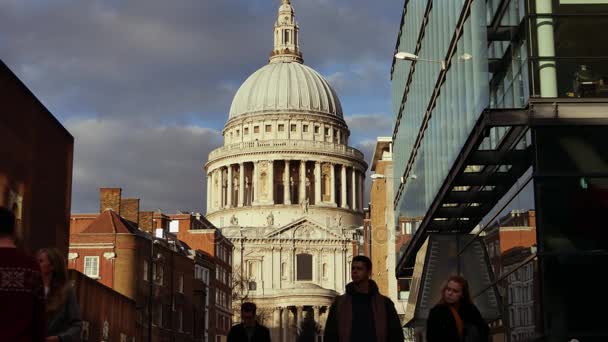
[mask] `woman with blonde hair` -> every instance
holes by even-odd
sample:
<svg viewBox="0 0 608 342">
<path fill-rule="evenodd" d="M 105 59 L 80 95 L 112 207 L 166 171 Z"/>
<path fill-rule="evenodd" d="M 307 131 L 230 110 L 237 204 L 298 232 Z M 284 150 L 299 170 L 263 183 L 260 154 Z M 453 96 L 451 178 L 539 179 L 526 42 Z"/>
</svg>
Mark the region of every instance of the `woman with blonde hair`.
<svg viewBox="0 0 608 342">
<path fill-rule="evenodd" d="M 427 322 L 427 342 L 488 342 L 489 328 L 484 321 L 479 311 L 472 301 L 467 280 L 461 276 L 455 275 L 450 277 L 442 290 L 442 296 L 438 304 L 431 309 Z"/>
<path fill-rule="evenodd" d="M 47 321 L 47 333 L 46 342 L 79 342 L 81 334 L 82 324 L 79 307 L 76 301 L 75 294 L 67 278 L 67 271 L 64 256 L 56 248 L 45 248 L 38 251 L 37 258 L 39 262 L 45 290 Z"/>
</svg>

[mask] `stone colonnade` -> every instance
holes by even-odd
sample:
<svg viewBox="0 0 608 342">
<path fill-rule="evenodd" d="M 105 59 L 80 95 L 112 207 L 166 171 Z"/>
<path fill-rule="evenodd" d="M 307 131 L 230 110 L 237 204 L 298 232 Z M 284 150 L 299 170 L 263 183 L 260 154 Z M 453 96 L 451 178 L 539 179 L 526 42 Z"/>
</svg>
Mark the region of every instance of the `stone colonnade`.
<svg viewBox="0 0 608 342">
<path fill-rule="evenodd" d="M 355 211 L 362 211 L 364 205 L 363 200 L 365 172 L 353 166 L 339 163 L 301 160 L 261 160 L 263 161 L 245 162 L 226 165 L 213 170 L 207 174 L 207 212 L 224 209 L 256 205 L 295 204 L 304 206 L 313 205 L 322 205 L 338 207 Z"/>
<path fill-rule="evenodd" d="M 322 336 L 324 331 L 329 306 L 318 305 L 316 306 L 281 306 L 272 308 L 269 327 L 271 328 L 271 337 L 272 341 L 281 342 L 291 342 L 296 341 L 298 336 L 303 336 L 314 337 L 314 341 L 318 341 L 318 336 Z"/>
</svg>

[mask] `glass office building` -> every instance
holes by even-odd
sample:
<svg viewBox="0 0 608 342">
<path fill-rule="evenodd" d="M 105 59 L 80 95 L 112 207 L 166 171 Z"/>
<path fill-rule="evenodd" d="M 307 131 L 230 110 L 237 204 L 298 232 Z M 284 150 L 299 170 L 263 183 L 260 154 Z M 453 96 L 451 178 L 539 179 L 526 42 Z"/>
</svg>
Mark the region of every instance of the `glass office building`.
<svg viewBox="0 0 608 342">
<path fill-rule="evenodd" d="M 608 41 L 604 32 L 608 27 L 608 0 L 405 0 L 395 52 L 408 52 L 407 60 L 394 59 L 391 71 L 394 118 L 393 153 L 395 175 L 394 204 L 396 222 L 415 222 L 413 238 L 407 247 L 398 252 L 397 277 L 412 279 L 408 323 L 417 333 L 417 339 L 424 339 L 425 316 L 440 295 L 440 282 L 452 273 L 463 273 L 471 282 L 471 291 L 492 329 L 493 341 L 567 341 L 575 337 L 582 341 L 607 341 L 608 327 L 594 308 L 608 307 L 599 274 L 608 261 L 608 221 L 603 213 L 608 211 Z"/>
</svg>

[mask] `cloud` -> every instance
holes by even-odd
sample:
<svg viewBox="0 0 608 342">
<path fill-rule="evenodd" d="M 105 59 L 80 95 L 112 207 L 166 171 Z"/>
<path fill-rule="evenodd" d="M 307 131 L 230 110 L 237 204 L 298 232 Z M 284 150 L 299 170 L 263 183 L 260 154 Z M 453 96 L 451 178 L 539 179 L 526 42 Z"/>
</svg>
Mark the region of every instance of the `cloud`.
<svg viewBox="0 0 608 342">
<path fill-rule="evenodd" d="M 391 136 L 392 134 L 393 124 L 392 117 L 388 115 L 380 113 L 376 113 L 372 114 L 362 114 L 347 116 L 345 120 L 353 134 L 359 135 L 368 138 L 382 136 Z"/>
<path fill-rule="evenodd" d="M 141 198 L 143 207 L 152 208 L 202 210 L 205 191 L 201 168 L 211 148 L 220 144 L 221 130 L 226 120 L 232 98 L 240 85 L 253 72 L 264 65 L 272 48 L 272 29 L 279 4 L 279 0 L 185 0 L 174 2 L 161 0 L 99 1 L 62 0 L 53 2 L 34 0 L 2 0 L 0 4 L 0 57 L 67 128 L 76 136 L 72 209 L 76 211 L 97 211 L 99 186 L 121 186 L 126 194 Z M 402 3 L 386 0 L 372 2 L 365 0 L 292 0 L 300 27 L 300 40 L 305 62 L 328 77 L 340 96 L 345 113 L 388 113 L 390 109 L 389 71 L 402 9 Z M 390 115 L 347 116 L 352 133 L 350 143 L 390 134 L 386 121 Z"/>
<path fill-rule="evenodd" d="M 171 213 L 177 210 L 198 211 L 205 211 L 206 180 L 203 169 L 209 152 L 221 144 L 221 134 L 215 130 L 193 126 L 157 126 L 143 127 L 135 125 L 128 125 L 116 120 L 77 119 L 66 122 L 67 129 L 75 136 L 75 158 L 73 174 L 73 191 L 72 212 L 94 212 L 98 210 L 98 188 L 103 187 L 121 187 L 125 196 L 140 198 L 142 209 L 156 210 L 160 208 Z"/>
</svg>

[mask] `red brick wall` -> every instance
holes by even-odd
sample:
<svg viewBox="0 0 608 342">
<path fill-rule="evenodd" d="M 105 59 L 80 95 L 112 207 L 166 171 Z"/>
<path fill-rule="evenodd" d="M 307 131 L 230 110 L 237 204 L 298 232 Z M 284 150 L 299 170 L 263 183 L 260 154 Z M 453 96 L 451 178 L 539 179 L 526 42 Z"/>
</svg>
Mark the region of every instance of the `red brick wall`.
<svg viewBox="0 0 608 342">
<path fill-rule="evenodd" d="M 140 199 L 122 199 L 120 203 L 120 215 L 127 220 L 133 222 L 137 226 L 139 223 L 139 213 Z"/>
<path fill-rule="evenodd" d="M 70 269 L 69 277 L 73 282 L 76 295 L 81 311 L 82 319 L 88 327 L 88 341 L 99 341 L 103 340 L 102 335 L 103 323 L 107 321 L 109 328 L 109 336 L 108 341 L 120 341 L 121 333 L 126 335 L 129 342 L 135 337 L 138 342 L 141 339 L 136 328 L 136 321 L 137 315 L 135 302 L 132 300 L 76 271 Z"/>
<path fill-rule="evenodd" d="M 121 188 L 100 188 L 100 213 L 108 209 L 111 209 L 119 215 L 121 214 L 120 210 L 121 206 Z"/>
</svg>

